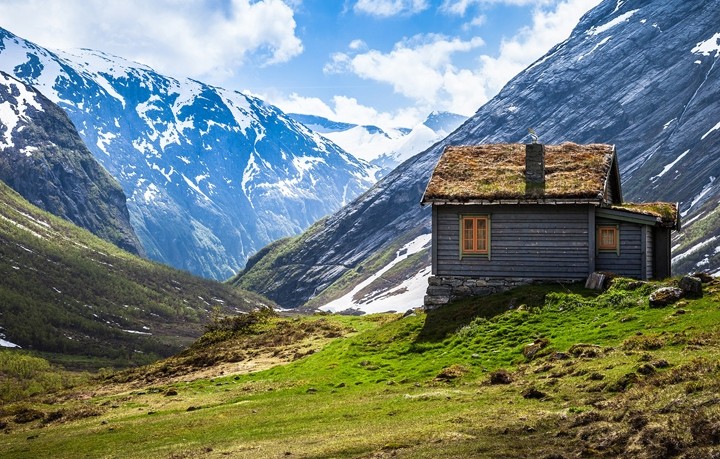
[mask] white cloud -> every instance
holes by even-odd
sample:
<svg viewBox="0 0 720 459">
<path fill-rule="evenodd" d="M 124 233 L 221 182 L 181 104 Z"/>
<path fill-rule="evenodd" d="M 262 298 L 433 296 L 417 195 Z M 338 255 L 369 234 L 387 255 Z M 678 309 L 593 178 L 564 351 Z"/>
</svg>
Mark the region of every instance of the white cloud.
<svg viewBox="0 0 720 459">
<path fill-rule="evenodd" d="M 288 98 L 280 95 L 259 95 L 264 99 L 277 106 L 286 113 L 292 113 L 311 114 L 324 117 L 332 120 L 364 125 L 374 125 L 383 128 L 412 127 L 420 121 L 430 111 L 425 107 L 413 107 L 401 108 L 394 113 L 380 112 L 374 108 L 359 103 L 355 98 L 343 96 L 334 96 L 330 105 L 315 97 L 304 97 L 293 92 Z"/>
<path fill-rule="evenodd" d="M 553 0 L 444 0 L 440 7 L 440 10 L 446 13 L 454 14 L 464 16 L 467 10 L 474 6 L 485 7 L 495 5 L 502 5 L 525 6 L 529 5 L 538 7 L 551 4 Z"/>
<path fill-rule="evenodd" d="M 359 39 L 355 39 L 348 45 L 349 49 L 356 51 L 357 50 L 366 49 L 367 45 L 363 40 Z"/>
<path fill-rule="evenodd" d="M 104 0 L 3 0 L 0 4 L 0 25 L 21 36 L 49 48 L 64 49 L 82 47 L 98 49 L 144 63 L 166 73 L 178 76 L 190 76 L 218 83 L 218 75 L 228 77 L 233 75 L 239 67 L 250 61 L 257 65 L 270 65 L 287 61 L 303 52 L 302 42 L 295 35 L 296 24 L 293 9 L 281 0 L 232 0 L 223 4 L 210 0 L 187 2 L 176 0 L 125 0 L 118 2 L 108 2 Z"/>
<path fill-rule="evenodd" d="M 479 27 L 486 24 L 488 18 L 484 15 L 479 15 L 474 17 L 468 22 L 463 25 L 463 29 L 467 31 L 471 29 L 472 28 Z"/>
<path fill-rule="evenodd" d="M 427 0 L 357 0 L 353 9 L 357 12 L 379 17 L 389 17 L 399 15 L 412 15 L 426 10 L 429 6 Z"/>
<path fill-rule="evenodd" d="M 452 55 L 459 52 L 468 52 L 485 44 L 478 36 L 469 40 L 449 39 L 441 35 L 430 34 L 416 36 L 397 43 L 392 51 L 385 54 L 375 49 L 353 55 L 346 53 L 336 53 L 331 58 L 331 62 L 324 68 L 327 73 L 351 72 L 362 78 L 390 84 L 394 91 L 416 101 L 431 103 L 437 101 L 440 93 L 446 93 L 448 80 L 454 80 L 459 72 L 452 64 Z"/>
<path fill-rule="evenodd" d="M 536 9 L 533 15 L 532 26 L 521 28 L 514 37 L 501 43 L 499 55 L 495 57 L 485 55 L 481 57 L 481 73 L 489 94 L 495 94 L 514 76 L 543 55 L 555 45 L 567 38 L 583 14 L 593 7 L 599 4 L 601 0 L 566 0 L 557 4 L 554 10 L 549 11 L 541 9 Z"/>
<path fill-rule="evenodd" d="M 418 36 L 398 42 L 390 52 L 384 53 L 375 49 L 362 52 L 351 51 L 333 54 L 323 70 L 327 73 L 353 73 L 361 78 L 389 84 L 395 92 L 413 100 L 417 107 L 446 110 L 469 116 L 494 95 L 514 76 L 548 51 L 551 47 L 567 38 L 581 16 L 591 8 L 599 4 L 601 0 L 562 0 L 553 9 L 538 7 L 533 12 L 532 25 L 521 29 L 510 39 L 503 40 L 496 55 L 487 54 L 478 56 L 476 68 L 459 68 L 453 63 L 454 54 L 474 51 L 485 43 L 480 37 L 464 40 L 431 34 Z M 463 12 L 471 4 L 488 3 L 525 4 L 529 3 L 544 5 L 550 0 L 462 0 L 451 3 Z"/>
</svg>

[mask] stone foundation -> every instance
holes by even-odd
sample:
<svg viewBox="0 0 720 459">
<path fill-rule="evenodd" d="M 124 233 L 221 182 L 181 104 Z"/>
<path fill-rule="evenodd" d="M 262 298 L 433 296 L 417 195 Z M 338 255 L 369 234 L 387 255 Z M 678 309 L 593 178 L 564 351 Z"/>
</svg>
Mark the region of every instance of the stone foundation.
<svg viewBox="0 0 720 459">
<path fill-rule="evenodd" d="M 483 296 L 508 290 L 520 286 L 538 282 L 537 280 L 526 278 L 475 278 L 444 276 L 431 276 L 428 281 L 428 286 L 424 300 L 424 308 L 428 310 L 437 308 L 449 303 L 463 298 L 475 296 Z"/>
</svg>

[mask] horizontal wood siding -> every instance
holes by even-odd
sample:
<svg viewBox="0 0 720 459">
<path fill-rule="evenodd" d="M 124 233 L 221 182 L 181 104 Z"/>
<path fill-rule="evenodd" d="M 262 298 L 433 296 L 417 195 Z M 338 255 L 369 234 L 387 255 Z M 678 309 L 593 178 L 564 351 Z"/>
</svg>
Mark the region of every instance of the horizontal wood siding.
<svg viewBox="0 0 720 459">
<path fill-rule="evenodd" d="M 646 233 L 646 247 L 645 251 L 646 257 L 646 268 L 647 278 L 652 278 L 654 275 L 654 261 L 653 228 L 649 227 Z"/>
<path fill-rule="evenodd" d="M 588 207 L 583 205 L 499 205 L 495 206 L 437 206 L 437 225 L 435 229 L 437 244 L 437 276 L 464 276 L 498 278 L 519 277 L 537 279 L 583 279 L 587 277 L 589 269 Z M 468 256 L 460 257 L 459 224 L 460 215 L 490 215 L 490 256 Z"/>
<path fill-rule="evenodd" d="M 641 237 L 641 226 L 638 224 L 622 222 L 604 218 L 596 218 L 596 225 L 618 225 L 619 229 L 620 253 L 610 252 L 599 252 L 596 257 L 596 270 L 613 272 L 619 275 L 638 279 L 642 277 L 643 251 L 643 246 L 644 242 Z"/>
</svg>

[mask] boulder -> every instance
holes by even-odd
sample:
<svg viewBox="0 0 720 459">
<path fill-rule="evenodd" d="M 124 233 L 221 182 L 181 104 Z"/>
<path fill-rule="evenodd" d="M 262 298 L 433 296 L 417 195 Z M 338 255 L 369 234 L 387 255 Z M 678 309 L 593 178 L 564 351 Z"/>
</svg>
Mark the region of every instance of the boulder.
<svg viewBox="0 0 720 459">
<path fill-rule="evenodd" d="M 511 375 L 506 369 L 500 369 L 491 373 L 490 372 L 489 382 L 491 385 L 510 384 L 513 380 Z"/>
<path fill-rule="evenodd" d="M 532 360 L 536 356 L 539 351 L 543 349 L 549 344 L 549 340 L 545 338 L 540 338 L 535 340 L 532 344 L 526 345 L 523 349 L 523 356 L 528 360 Z"/>
<path fill-rule="evenodd" d="M 662 287 L 652 292 L 649 296 L 649 302 L 651 307 L 663 307 L 674 303 L 683 297 L 684 292 L 681 288 L 673 287 Z"/>
<path fill-rule="evenodd" d="M 527 388 L 520 393 L 522 394 L 523 398 L 530 399 L 542 399 L 548 396 L 543 392 L 531 386 L 531 387 Z"/>
<path fill-rule="evenodd" d="M 694 277 L 699 278 L 702 282 L 703 283 L 711 283 L 714 279 L 714 277 L 709 274 L 705 272 L 697 272 L 691 275 Z"/>
<path fill-rule="evenodd" d="M 451 299 L 449 295 L 424 295 L 424 308 L 427 310 L 434 309 L 441 306 L 445 305 L 449 303 Z"/>
<path fill-rule="evenodd" d="M 702 282 L 701 278 L 693 276 L 683 276 L 679 282 L 679 287 L 686 295 L 695 296 L 702 296 Z"/>
<path fill-rule="evenodd" d="M 607 276 L 603 273 L 597 272 L 593 272 L 588 277 L 585 284 L 585 288 L 589 289 L 598 290 L 604 290 L 606 282 Z"/>
</svg>

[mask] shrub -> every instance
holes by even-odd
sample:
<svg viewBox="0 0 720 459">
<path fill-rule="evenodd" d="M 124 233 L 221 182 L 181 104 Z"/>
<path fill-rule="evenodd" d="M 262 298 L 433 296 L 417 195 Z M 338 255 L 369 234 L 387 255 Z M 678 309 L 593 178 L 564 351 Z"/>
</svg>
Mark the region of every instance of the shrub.
<svg viewBox="0 0 720 459">
<path fill-rule="evenodd" d="M 569 293 L 549 292 L 545 297 L 545 301 L 544 305 L 546 309 L 560 311 L 568 311 L 583 307 L 584 306 L 592 305 L 593 301 L 585 298 L 579 294 Z"/>
<path fill-rule="evenodd" d="M 435 379 L 437 381 L 443 381 L 447 382 L 461 377 L 469 371 L 467 367 L 458 364 L 454 364 L 450 366 L 442 369 Z"/>
<path fill-rule="evenodd" d="M 623 350 L 657 350 L 661 348 L 665 345 L 665 340 L 656 335 L 636 335 L 626 339 L 621 346 Z"/>
<path fill-rule="evenodd" d="M 490 373 L 489 383 L 493 385 L 508 384 L 512 383 L 512 376 L 506 369 L 500 369 Z"/>
<path fill-rule="evenodd" d="M 270 318 L 278 316 L 274 310 L 268 307 L 262 307 L 254 311 L 245 314 L 241 314 L 233 316 L 220 316 L 215 313 L 208 324 L 205 325 L 206 332 L 230 332 L 234 334 L 239 334 L 251 332 L 254 326 L 263 323 L 267 323 Z"/>
</svg>

